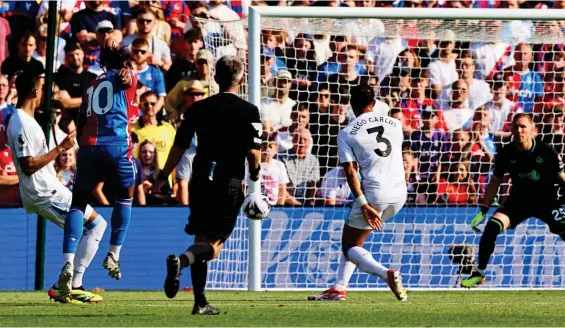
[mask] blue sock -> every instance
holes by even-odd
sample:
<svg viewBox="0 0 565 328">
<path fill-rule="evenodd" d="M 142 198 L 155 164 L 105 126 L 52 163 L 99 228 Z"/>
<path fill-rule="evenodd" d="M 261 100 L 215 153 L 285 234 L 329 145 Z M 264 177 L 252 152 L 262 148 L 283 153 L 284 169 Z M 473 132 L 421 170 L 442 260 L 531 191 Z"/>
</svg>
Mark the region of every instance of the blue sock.
<svg viewBox="0 0 565 328">
<path fill-rule="evenodd" d="M 79 243 L 81 239 L 83 234 L 84 224 L 84 215 L 83 211 L 77 208 L 71 208 L 66 218 L 64 228 L 63 253 L 68 253 L 75 254 Z"/>
<path fill-rule="evenodd" d="M 116 198 L 111 219 L 111 234 L 110 245 L 118 246 L 122 246 L 126 236 L 130 222 L 131 218 L 132 199 L 122 199 Z"/>
</svg>

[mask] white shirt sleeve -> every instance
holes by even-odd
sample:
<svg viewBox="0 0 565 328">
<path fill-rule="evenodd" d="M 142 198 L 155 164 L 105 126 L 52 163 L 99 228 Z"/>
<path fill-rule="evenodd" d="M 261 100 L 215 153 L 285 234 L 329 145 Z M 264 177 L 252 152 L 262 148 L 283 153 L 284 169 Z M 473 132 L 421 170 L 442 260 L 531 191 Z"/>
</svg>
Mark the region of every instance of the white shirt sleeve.
<svg viewBox="0 0 565 328">
<path fill-rule="evenodd" d="M 337 140 L 338 146 L 338 155 L 340 163 L 352 162 L 357 161 L 356 157 L 351 146 L 348 144 L 347 139 L 347 132 L 344 128 L 339 132 Z"/>
<path fill-rule="evenodd" d="M 439 84 L 443 86 L 441 79 L 441 72 L 439 66 L 437 62 L 431 62 L 428 67 L 430 75 L 430 83 L 431 85 L 435 84 Z"/>
<path fill-rule="evenodd" d="M 9 135 L 8 137 L 14 149 L 12 150 L 16 158 L 21 158 L 26 157 L 33 156 L 37 151 L 34 146 L 34 140 L 36 137 L 34 131 L 30 128 L 21 124 L 21 121 L 18 120 L 10 123 Z"/>
</svg>

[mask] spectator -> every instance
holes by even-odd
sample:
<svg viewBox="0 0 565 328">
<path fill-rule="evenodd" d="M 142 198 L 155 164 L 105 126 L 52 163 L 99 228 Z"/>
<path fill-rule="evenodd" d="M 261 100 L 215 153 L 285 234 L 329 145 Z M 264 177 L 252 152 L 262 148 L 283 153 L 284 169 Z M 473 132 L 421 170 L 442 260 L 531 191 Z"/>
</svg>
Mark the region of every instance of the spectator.
<svg viewBox="0 0 565 328">
<path fill-rule="evenodd" d="M 9 81 L 4 75 L 0 75 L 0 114 L 1 112 L 0 120 L 0 124 L 2 124 L 2 118 L 10 114 L 15 110 L 15 106 L 9 102 L 12 95 L 10 95 L 11 91 Z M 5 127 L 0 129 L 0 146 L 7 144 L 5 137 L 4 130 L 5 132 Z"/>
<path fill-rule="evenodd" d="M 84 47 L 91 46 L 96 47 L 97 39 L 96 33 L 100 22 L 106 21 L 110 22 L 112 26 L 111 37 L 119 41 L 122 40 L 122 28 L 121 21 L 114 16 L 111 12 L 105 10 L 103 3 L 103 1 L 96 0 L 92 1 L 85 1 L 86 8 L 73 15 L 71 21 L 71 29 L 73 37 Z"/>
<path fill-rule="evenodd" d="M 288 195 L 294 197 L 298 202 L 309 205 L 315 205 L 316 185 L 320 178 L 320 166 L 317 157 L 309 152 L 311 137 L 310 132 L 306 129 L 300 129 L 293 135 L 293 150 L 286 155 L 281 156 L 280 160 L 284 163 L 287 170 L 290 183 Z"/>
<path fill-rule="evenodd" d="M 408 148 L 409 149 L 403 149 L 402 155 L 403 159 L 403 164 L 405 172 L 405 177 L 407 185 L 407 204 L 416 204 L 417 195 L 417 189 L 419 178 L 417 166 L 417 162 L 415 158 L 412 150 Z M 425 198 L 419 203 L 426 203 Z M 422 197 L 426 197 L 423 194 Z"/>
<path fill-rule="evenodd" d="M 84 58 L 84 53 L 80 45 L 76 42 L 71 42 L 65 46 L 65 55 L 64 64 L 54 76 L 54 80 L 61 91 L 66 91 L 70 98 L 61 97 L 64 99 L 60 99 L 60 108 L 77 110 L 81 104 L 84 90 L 89 86 L 90 82 L 96 79 L 96 74 L 87 71 L 83 66 Z"/>
<path fill-rule="evenodd" d="M 37 29 L 35 35 L 37 42 L 37 47 L 32 57 L 37 60 L 42 64 L 45 69 L 47 68 L 46 64 L 47 54 L 47 24 L 41 24 Z M 66 44 L 65 40 L 57 35 L 56 34 L 55 46 L 56 50 L 55 55 L 53 61 L 53 69 L 56 73 L 62 63 L 61 61 L 64 60 L 64 48 Z"/>
<path fill-rule="evenodd" d="M 296 105 L 296 102 L 289 97 L 290 89 L 292 82 L 292 76 L 289 71 L 281 70 L 276 73 L 276 84 L 277 86 L 275 98 L 266 98 L 262 99 L 260 107 L 262 122 L 263 120 L 263 130 L 270 134 L 284 127 L 288 127 L 292 124 L 291 117 L 292 108 Z"/>
<path fill-rule="evenodd" d="M 162 170 L 158 166 L 158 152 L 155 145 L 150 140 L 145 140 L 139 145 L 140 153 L 140 157 L 139 157 L 142 167 L 144 178 L 143 184 L 138 186 L 138 193 L 140 193 L 142 189 L 145 197 L 145 203 L 143 200 L 143 196 L 139 195 L 139 201 L 140 205 L 162 205 L 173 202 L 172 201 L 170 196 L 171 190 L 168 180 L 161 190 L 159 194 L 152 194 L 151 188 L 154 182 L 156 181 L 159 174 Z M 162 160 L 164 163 L 165 159 Z"/>
<path fill-rule="evenodd" d="M 30 32 L 26 32 L 21 37 L 18 43 L 17 53 L 10 55 L 1 65 L 2 74 L 10 76 L 14 75 L 16 72 L 25 71 L 23 70 L 29 71 L 36 76 L 43 74 L 44 68 L 41 63 L 32 57 L 33 54 L 36 48 L 36 39 Z"/>
<path fill-rule="evenodd" d="M 59 154 L 55 160 L 55 169 L 57 173 L 57 177 L 68 189 L 73 190 L 74 177 L 76 172 L 76 149 L 70 149 Z"/>
<path fill-rule="evenodd" d="M 196 74 L 196 68 L 195 63 L 197 54 L 203 46 L 202 39 L 202 32 L 198 29 L 191 29 L 184 34 L 185 51 L 183 56 L 178 56 L 173 63 L 166 77 L 166 83 L 167 91 L 170 91 L 179 81 L 188 76 Z"/>
<path fill-rule="evenodd" d="M 451 98 L 450 105 L 447 110 L 444 111 L 444 118 L 449 131 L 453 131 L 460 128 L 468 130 L 470 129 L 473 121 L 473 116 L 475 111 L 469 108 L 468 99 L 469 89 L 466 80 L 458 80 L 453 83 L 451 90 Z"/>
<path fill-rule="evenodd" d="M 510 99 L 518 103 L 523 109 L 525 113 L 530 113 L 534 110 L 534 106 L 541 104 L 542 98 L 544 94 L 543 87 L 543 82 L 540 75 L 537 72 L 531 71 L 529 67 L 532 61 L 532 48 L 527 44 L 521 43 L 516 46 L 514 55 L 515 65 L 504 70 L 504 79 L 510 83 L 509 88 L 511 95 Z"/>
<path fill-rule="evenodd" d="M 457 56 L 453 52 L 455 46 L 456 34 L 451 30 L 445 30 L 438 47 L 439 48 L 438 59 L 431 62 L 428 67 L 430 73 L 430 77 L 433 96 L 434 98 L 438 96 L 444 87 L 453 83 L 457 80 L 458 77 L 455 60 Z"/>
<path fill-rule="evenodd" d="M 327 80 L 330 88 L 330 92 L 333 94 L 340 92 L 345 95 L 349 96 L 349 91 L 352 86 L 355 86 L 368 83 L 368 79 L 367 75 L 361 75 L 357 72 L 365 72 L 364 68 L 359 67 L 359 53 L 357 49 L 353 48 L 346 48 L 345 58 L 342 59 L 343 56 L 338 56 L 340 69 L 337 74 L 330 75 Z"/>
<path fill-rule="evenodd" d="M 477 198 L 477 191 L 469 170 L 469 162 L 460 162 L 458 163 L 454 163 L 450 165 L 449 173 L 447 179 L 442 179 L 438 186 L 437 197 L 437 203 L 455 205 L 476 204 Z"/>
<path fill-rule="evenodd" d="M 272 73 L 274 65 L 276 59 L 274 55 L 274 52 L 268 49 L 264 49 L 261 58 L 261 98 L 271 98 L 275 96 L 276 88 L 273 82 L 275 79 L 275 74 Z"/>
<path fill-rule="evenodd" d="M 140 38 L 145 39 L 149 46 L 149 51 L 152 55 L 150 59 L 149 63 L 158 67 L 165 72 L 167 72 L 172 64 L 170 49 L 166 42 L 160 38 L 153 35 L 152 31 L 156 22 L 156 17 L 153 11 L 148 8 L 143 8 L 137 13 L 136 22 L 138 29 L 137 33 L 126 36 L 122 42 L 122 46 L 132 47 L 131 45 L 135 39 Z"/>
<path fill-rule="evenodd" d="M 490 82 L 496 73 L 513 64 L 513 60 L 512 56 L 513 48 L 510 44 L 503 42 L 490 43 L 484 42 L 472 42 L 470 48 L 472 56 L 475 60 L 475 79 L 484 80 Z M 491 21 L 485 21 L 485 33 L 487 33 L 487 38 L 491 36 L 495 39 L 498 39 L 502 30 L 502 22 L 497 20 L 493 20 Z"/>
<path fill-rule="evenodd" d="M 418 194 L 422 194 L 425 196 L 421 201 L 432 204 L 435 200 L 435 195 L 441 172 L 441 155 L 446 149 L 446 137 L 444 133 L 435 128 L 438 120 L 434 111 L 422 111 L 422 126 L 421 130 L 413 132 L 410 137 L 410 141 L 411 149 L 414 153 L 416 160 L 417 171 L 420 177 L 420 182 L 418 186 Z"/>
<path fill-rule="evenodd" d="M 4 61 L 8 56 L 9 53 L 8 48 L 8 39 L 11 33 L 11 31 L 9 23 L 5 18 L 1 17 L 0 18 L 0 68 Z"/>
<path fill-rule="evenodd" d="M 159 3 L 159 1 L 142 1 L 137 8 L 138 9 L 137 14 L 141 11 L 146 10 L 151 11 L 154 15 L 155 20 L 152 26 L 151 34 L 156 37 L 162 40 L 169 46 L 171 42 L 171 26 L 165 20 L 164 12 Z M 137 18 L 128 22 L 128 35 L 138 33 L 139 31 L 138 24 L 136 24 Z"/>
<path fill-rule="evenodd" d="M 316 71 L 315 52 L 313 48 L 313 43 L 312 36 L 308 34 L 299 34 L 297 38 L 294 41 L 294 46 L 286 48 L 287 67 L 293 81 L 294 85 L 291 92 L 290 97 L 298 101 L 307 101 L 312 82 L 316 81 Z"/>
<path fill-rule="evenodd" d="M 318 191 L 318 197 L 323 200 L 323 205 L 330 206 L 336 206 L 348 204 L 353 200 L 353 195 L 349 186 L 344 172 L 342 167 L 338 166 L 329 170 L 323 178 L 321 185 Z"/>
<path fill-rule="evenodd" d="M 392 72 L 396 60 L 400 52 L 407 48 L 407 44 L 406 41 L 400 38 L 375 38 L 370 43 L 366 55 L 367 64 L 369 73 L 374 74 L 378 79 L 379 86 L 384 79 L 384 78 Z"/>
<path fill-rule="evenodd" d="M 202 49 L 197 53 L 196 60 L 196 74 L 187 75 L 184 79 L 180 80 L 168 94 L 165 100 L 165 109 L 170 120 L 173 121 L 177 120 L 187 107 L 185 93 L 192 81 L 197 80 L 200 82 L 200 86 L 204 89 L 206 97 L 210 95 L 215 94 L 219 91 L 218 85 L 213 80 L 212 75 L 210 72 L 213 68 L 214 60 L 212 55 L 209 50 Z"/>
<path fill-rule="evenodd" d="M 73 14 L 85 8 L 84 1 L 80 0 L 73 0 L 69 1 L 57 1 L 57 9 L 58 13 L 57 17 L 59 24 L 58 34 L 65 38 L 70 37 L 71 28 L 70 24 Z M 40 25 L 48 22 L 48 14 L 49 0 L 42 0 L 39 6 L 37 14 L 36 22 Z"/>
<path fill-rule="evenodd" d="M 176 183 L 177 187 L 176 196 L 180 204 L 185 205 L 189 205 L 189 189 L 188 187 L 191 180 L 192 170 L 192 162 L 196 153 L 195 149 L 196 147 L 195 139 L 193 139 L 192 146 L 186 150 L 184 154 L 176 168 Z M 196 102 L 205 98 L 205 93 L 200 81 L 196 80 L 191 80 L 185 93 L 185 103 L 186 105 L 184 111 L 189 110 L 190 106 Z"/>
<path fill-rule="evenodd" d="M 554 45 L 551 50 L 546 51 L 542 63 L 540 73 L 543 74 L 544 90 L 544 97 L 547 97 L 548 95 L 553 98 L 553 93 L 555 93 L 555 89 L 559 86 L 565 67 L 565 50 L 559 45 Z"/>
<path fill-rule="evenodd" d="M 284 164 L 276 159 L 274 158 L 278 153 L 278 147 L 276 141 L 271 140 L 262 144 L 261 150 L 261 169 L 260 173 L 261 185 L 261 190 L 262 194 L 266 195 L 271 205 L 282 205 L 286 204 L 291 205 L 302 205 L 293 197 L 287 194 L 287 184 L 290 182 L 286 168 Z M 245 180 L 249 183 L 249 177 Z"/>
<path fill-rule="evenodd" d="M 556 106 L 554 112 L 544 117 L 544 122 L 542 132 L 540 135 L 540 139 L 544 142 L 549 144 L 562 156 L 564 155 L 565 147 L 564 115 L 562 104 L 561 106 Z"/>
<path fill-rule="evenodd" d="M 492 119 L 489 110 L 483 107 L 476 110 L 471 135 L 471 141 L 478 146 L 471 149 L 471 161 L 473 168 L 472 172 L 485 176 L 489 174 L 494 158 L 495 153 L 496 155 L 496 145 L 494 141 L 494 135 L 489 132 L 489 126 L 491 125 Z"/>
<path fill-rule="evenodd" d="M 91 42 L 88 46 L 84 47 L 85 51 L 85 59 L 84 65 L 88 71 L 98 76 L 104 72 L 102 68 L 99 63 L 99 58 L 100 50 L 105 44 L 107 39 L 111 37 L 114 32 L 114 26 L 108 19 L 103 21 L 99 22 L 95 29 L 95 42 Z"/>
<path fill-rule="evenodd" d="M 233 47 L 238 51 L 235 53 L 215 53 L 215 58 L 218 59 L 225 55 L 230 54 L 239 55 L 241 59 L 247 47 L 246 35 L 242 24 L 232 23 L 240 20 L 239 15 L 225 4 L 225 1 L 219 0 L 214 0 L 212 1 L 208 1 L 209 13 L 211 17 L 216 17 L 217 21 L 223 22 L 224 33 L 226 33 L 233 42 Z"/>
<path fill-rule="evenodd" d="M 420 61 L 420 67 L 424 68 L 428 68 L 429 64 L 434 60 L 438 59 L 438 48 L 434 39 L 435 34 L 433 31 L 429 31 L 429 37 L 422 40 L 418 40 L 416 47 L 413 51 L 415 52 L 416 56 Z"/>
<path fill-rule="evenodd" d="M 156 113 L 160 113 L 163 107 L 166 94 L 164 78 L 163 74 L 159 69 L 154 66 L 149 64 L 149 60 L 152 55 L 149 51 L 149 47 L 147 40 L 140 38 L 133 40 L 132 47 L 132 54 L 134 70 L 138 79 L 147 89 L 147 91 L 152 91 L 156 93 L 158 97 L 158 100 L 153 109 Z"/>
<path fill-rule="evenodd" d="M 475 74 L 475 64 L 470 52 L 463 52 L 456 61 L 459 78 L 467 83 L 469 89 L 468 96 L 468 108 L 474 110 L 492 100 L 492 96 L 489 85 L 485 81 L 474 78 Z M 438 98 L 438 102 L 441 109 L 444 110 L 449 109 L 450 105 L 450 97 L 452 93 L 452 84 L 443 88 Z"/>
<path fill-rule="evenodd" d="M 39 6 L 37 1 L 2 1 L 1 3 L 3 12 L 3 16 L 9 23 L 11 34 L 8 39 L 9 51 L 10 54 L 14 54 L 18 52 L 18 45 L 23 35 L 28 32 L 33 34 L 35 26 L 35 20 L 37 16 Z"/>
<path fill-rule="evenodd" d="M 147 140 L 155 145 L 158 156 L 157 167 L 161 170 L 164 166 L 170 150 L 173 144 L 176 132 L 172 125 L 166 122 L 159 121 L 157 118 L 157 112 L 155 109 L 158 102 L 158 97 L 156 93 L 152 91 L 147 91 L 140 97 L 140 106 L 142 113 L 142 115 L 136 124 L 132 125 L 132 130 L 137 136 L 139 140 Z M 135 157 L 140 159 L 140 149 L 138 146 L 134 151 Z"/>
<path fill-rule="evenodd" d="M 493 99 L 484 106 L 490 111 L 492 122 L 489 128 L 489 132 L 493 134 L 496 138 L 500 140 L 511 136 L 511 130 L 510 132 L 512 118 L 514 114 L 523 112 L 522 108 L 517 103 L 512 101 L 507 98 L 508 85 L 509 83 L 503 80 L 497 80 L 492 83 Z"/>
<path fill-rule="evenodd" d="M 187 23 L 190 12 L 189 8 L 185 1 L 177 0 L 166 0 L 161 2 L 161 7 L 163 11 L 166 22 L 170 25 L 171 29 L 171 37 L 172 43 L 178 38 L 182 40 L 183 32 Z M 171 44 L 172 48 L 174 44 Z"/>
<path fill-rule="evenodd" d="M 334 40 L 329 44 L 335 48 L 331 56 L 325 62 L 318 66 L 317 71 L 318 75 L 316 81 L 319 83 L 329 83 L 328 78 L 331 76 L 342 73 L 346 74 L 353 75 L 352 71 L 358 74 L 366 75 L 367 72 L 363 65 L 359 64 L 359 50 L 354 46 L 348 46 L 344 37 L 336 36 Z M 344 69 L 343 65 L 347 66 Z"/>
<path fill-rule="evenodd" d="M 22 206 L 19 195 L 19 181 L 16 169 L 10 149 L 5 143 L 0 145 L 0 192 L 2 196 L 0 199 L 0 207 L 18 207 Z M 4 134 L 3 130 L 0 134 Z"/>
<path fill-rule="evenodd" d="M 291 115 L 291 119 L 292 123 L 288 128 L 283 128 L 275 132 L 271 136 L 277 143 L 277 147 L 279 152 L 286 154 L 289 150 L 293 148 L 293 136 L 296 131 L 302 128 L 308 128 L 310 120 L 310 114 L 308 106 L 303 103 L 302 104 L 298 104 L 293 107 Z"/>
<path fill-rule="evenodd" d="M 320 165 L 320 175 L 324 176 L 328 170 L 339 165 L 337 139 L 339 131 L 345 127 L 350 121 L 347 115 L 349 107 L 349 94 L 345 95 L 345 90 L 337 94 L 332 94 L 331 99 L 330 110 L 328 114 L 318 118 L 317 126 L 313 126 L 311 130 L 315 131 L 312 151 L 318 158 Z M 388 116 L 388 109 L 384 115 Z"/>
</svg>

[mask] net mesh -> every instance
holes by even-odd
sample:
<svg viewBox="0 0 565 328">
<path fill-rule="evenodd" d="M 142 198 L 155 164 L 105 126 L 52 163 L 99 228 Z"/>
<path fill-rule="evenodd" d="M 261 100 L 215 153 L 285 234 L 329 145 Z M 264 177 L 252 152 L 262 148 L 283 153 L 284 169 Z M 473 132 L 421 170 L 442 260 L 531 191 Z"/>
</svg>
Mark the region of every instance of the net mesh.
<svg viewBox="0 0 565 328">
<path fill-rule="evenodd" d="M 370 235 L 364 246 L 383 264 L 400 270 L 408 288 L 449 288 L 457 286 L 460 277 L 476 265 L 474 261 L 480 236 L 470 232 L 467 224 L 474 215 L 491 175 L 494 155 L 510 138 L 510 119 L 517 112 L 531 113 L 535 120 L 537 138 L 550 144 L 562 155 L 564 150 L 563 113 L 564 23 L 559 21 L 417 20 L 261 18 L 261 86 L 243 85 L 239 93 L 246 99 L 250 87 L 261 88 L 261 112 L 266 137 L 277 145 L 268 152 L 277 162 L 262 163 L 269 169 L 262 173 L 263 190 L 274 204 L 286 204 L 286 208 L 275 208 L 263 223 L 262 244 L 262 288 L 325 288 L 335 281 L 340 254 L 341 230 L 353 199 L 337 160 L 337 134 L 353 117 L 348 103 L 350 86 L 358 84 L 371 84 L 383 106 L 389 106 L 390 115 L 402 120 L 405 137 L 403 155 L 409 194 L 407 206 L 385 225 L 384 232 Z M 565 281 L 555 275 L 563 272 L 565 261 L 563 244 L 540 222 L 530 219 L 514 232 L 500 236 L 488 270 L 493 275 L 488 287 L 565 287 Z M 222 23 L 223 34 L 205 36 L 206 48 L 214 50 L 216 59 L 225 54 L 225 49 L 244 58 L 247 47 L 237 41 L 247 33 L 247 20 Z M 371 276 L 356 271 L 350 282 L 350 288 L 386 288 L 386 284 Z M 222 253 L 219 257 L 228 262 L 246 261 L 246 238 L 231 243 L 238 251 Z M 306 147 L 307 163 L 292 162 L 288 155 L 300 147 Z M 510 181 L 506 176 L 495 204 L 503 203 L 510 191 Z M 238 273 L 238 278 L 230 287 L 246 288 L 247 273 Z M 239 235 L 248 228 L 241 220 L 236 230 Z M 295 133 L 302 129 L 308 130 L 301 142 Z M 223 282 L 214 280 L 210 287 L 227 287 Z M 310 208 L 309 205 L 332 205 L 324 208 Z M 234 274 L 223 270 L 217 277 Z"/>
</svg>

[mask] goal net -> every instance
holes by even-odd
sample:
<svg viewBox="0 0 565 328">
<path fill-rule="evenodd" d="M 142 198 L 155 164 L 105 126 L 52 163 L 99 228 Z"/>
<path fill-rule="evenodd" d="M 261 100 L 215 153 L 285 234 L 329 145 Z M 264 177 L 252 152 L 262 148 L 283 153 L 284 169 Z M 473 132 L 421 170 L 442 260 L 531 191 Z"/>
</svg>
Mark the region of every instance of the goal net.
<svg viewBox="0 0 565 328">
<path fill-rule="evenodd" d="M 565 59 L 564 42 L 565 21 L 532 19 L 526 16 L 519 20 L 475 19 L 385 19 L 343 18 L 260 17 L 260 54 L 248 54 L 247 58 L 260 60 L 260 75 L 259 84 L 245 84 L 240 91 L 243 98 L 253 89 L 260 93 L 260 108 L 266 136 L 271 141 L 264 150 L 263 190 L 273 202 L 287 206 L 273 208 L 271 215 L 261 223 L 261 287 L 269 289 L 323 289 L 335 282 L 340 254 L 341 230 L 353 200 L 337 158 L 337 133 L 353 119 L 349 103 L 349 90 L 352 85 L 367 84 L 373 87 L 380 106 L 389 106 L 391 116 L 402 120 L 405 137 L 403 155 L 409 194 L 405 208 L 384 225 L 384 232 L 370 234 L 365 246 L 379 262 L 401 271 L 407 288 L 457 288 L 459 279 L 475 265 L 480 235 L 472 232 L 468 224 L 477 211 L 492 172 L 494 155 L 510 140 L 510 122 L 514 113 L 530 113 L 535 122 L 537 139 L 549 143 L 562 155 L 564 150 Z M 501 234 L 487 270 L 487 288 L 565 288 L 565 244 L 539 221 L 530 219 L 515 229 Z M 248 288 L 248 220 L 240 220 L 232 238 L 227 243 L 218 261 L 211 264 L 209 288 Z M 254 37 L 245 20 L 222 23 L 222 33 L 204 35 L 205 44 L 218 58 L 227 53 L 244 54 L 248 47 L 240 38 Z M 386 288 L 386 283 L 357 270 L 350 281 L 350 288 Z M 509 192 L 509 180 L 506 176 L 495 204 L 503 203 Z M 560 221 L 565 215 L 556 210 L 553 217 Z M 378 9 L 377 14 L 389 13 L 389 9 Z"/>
</svg>

